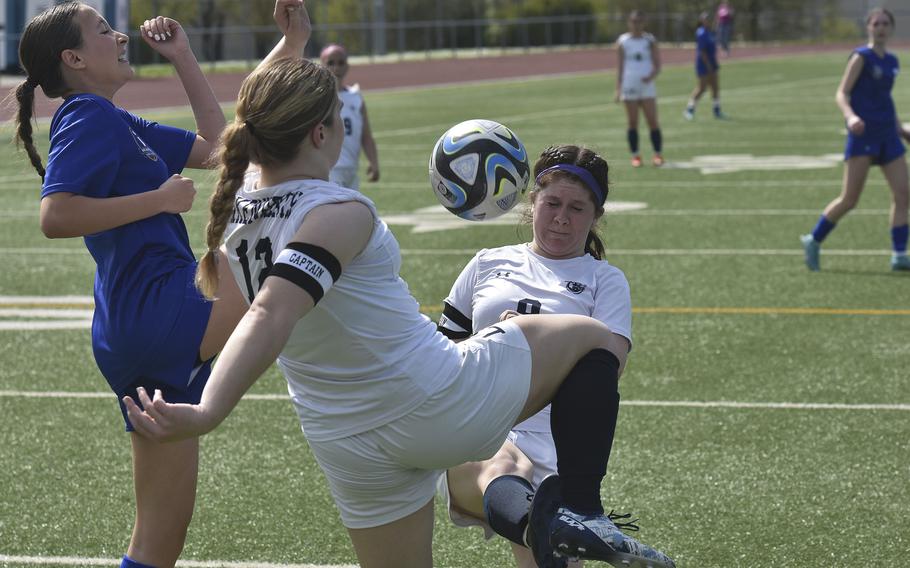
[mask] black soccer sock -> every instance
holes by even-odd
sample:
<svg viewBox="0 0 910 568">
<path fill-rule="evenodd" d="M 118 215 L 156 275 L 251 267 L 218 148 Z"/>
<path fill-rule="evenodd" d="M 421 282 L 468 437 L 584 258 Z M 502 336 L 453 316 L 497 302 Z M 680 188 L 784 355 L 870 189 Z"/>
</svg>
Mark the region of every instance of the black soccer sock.
<svg viewBox="0 0 910 568">
<path fill-rule="evenodd" d="M 650 137 L 653 148 L 655 153 L 661 153 L 662 149 L 662 134 L 659 128 L 650 131 Z"/>
<path fill-rule="evenodd" d="M 483 496 L 483 507 L 488 523 L 496 533 L 511 541 L 523 546 L 527 546 L 524 540 L 524 535 L 528 522 L 529 506 L 534 493 L 533 486 L 525 479 L 515 475 L 505 475 L 496 478 L 488 484 Z"/>
<path fill-rule="evenodd" d="M 639 149 L 639 137 L 637 129 L 627 129 L 627 138 L 630 149 L 633 155 L 638 155 Z"/>
<path fill-rule="evenodd" d="M 557 454 L 557 469 L 561 482 L 563 500 L 568 507 L 577 513 L 586 514 L 603 513 L 600 497 L 600 485 L 605 474 L 613 441 L 619 408 L 618 376 L 619 360 L 610 352 L 604 349 L 595 349 L 583 356 L 567 376 L 551 403 L 551 427 Z"/>
</svg>

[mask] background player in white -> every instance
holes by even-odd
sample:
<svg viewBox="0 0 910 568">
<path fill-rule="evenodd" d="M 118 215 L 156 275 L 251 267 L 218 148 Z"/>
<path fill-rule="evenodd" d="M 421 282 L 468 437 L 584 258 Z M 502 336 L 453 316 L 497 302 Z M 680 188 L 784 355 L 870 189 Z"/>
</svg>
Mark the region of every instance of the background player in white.
<svg viewBox="0 0 910 568">
<path fill-rule="evenodd" d="M 338 161 L 330 173 L 330 181 L 351 189 L 359 190 L 359 179 L 358 170 L 361 147 L 368 160 L 367 173 L 367 181 L 374 182 L 379 181 L 380 173 L 377 147 L 371 131 L 365 102 L 357 84 L 349 87 L 344 85 L 344 79 L 349 70 L 348 56 L 344 47 L 338 44 L 330 44 L 321 51 L 320 58 L 322 64 L 330 69 L 336 78 L 339 97 L 343 104 L 341 114 L 344 127 L 344 141 Z"/>
<path fill-rule="evenodd" d="M 525 217 L 533 229 L 532 242 L 479 251 L 459 275 L 444 303 L 444 313 L 439 322 L 440 332 L 457 341 L 468 338 L 477 330 L 518 315 L 530 313 L 588 315 L 606 324 L 628 351 L 631 345 L 631 304 L 629 286 L 623 273 L 604 259 L 604 247 L 595 227 L 604 213 L 604 202 L 578 174 L 563 169 L 548 170 L 557 165 L 572 165 L 585 170 L 599 187 L 608 188 L 608 165 L 603 158 L 585 147 L 562 145 L 544 149 L 534 166 L 536 183 L 529 195 L 531 205 Z M 507 441 L 492 459 L 451 467 L 440 483 L 441 492 L 448 496 L 449 516 L 459 526 L 481 525 L 489 538 L 496 531 L 513 541 L 512 549 L 520 568 L 537 567 L 528 549 L 521 545 L 530 497 L 544 478 L 556 473 L 556 454 L 550 428 L 549 406 L 513 428 Z"/>
<path fill-rule="evenodd" d="M 638 131 L 639 109 L 643 113 L 648 124 L 651 142 L 654 153 L 652 160 L 653 166 L 661 166 L 664 162 L 662 155 L 662 135 L 658 120 L 655 78 L 659 74 L 661 65 L 657 41 L 653 35 L 644 31 L 645 18 L 641 11 L 633 9 L 627 20 L 628 32 L 621 35 L 617 40 L 618 60 L 615 100 L 624 102 L 628 122 L 627 138 L 632 157 L 632 167 L 640 167 L 642 162 L 639 150 L 639 138 Z"/>
<path fill-rule="evenodd" d="M 618 410 L 617 384 L 620 361 L 628 347 L 598 320 L 578 315 L 522 316 L 499 324 L 457 345 L 443 336 L 423 314 L 398 273 L 401 262 L 399 245 L 370 200 L 360 193 L 326 181 L 340 151 L 344 134 L 334 76 L 325 68 L 301 58 L 286 58 L 256 69 L 242 84 L 234 119 L 222 135 L 221 176 L 212 200 L 206 238 L 209 250 L 200 262 L 199 283 L 206 295 L 215 292 L 218 279 L 214 254 L 224 237 L 234 277 L 252 300 L 251 306 L 224 348 L 198 405 L 168 404 L 158 392 L 137 391 L 144 410 L 125 396 L 130 418 L 138 432 L 160 441 L 200 435 L 218 426 L 246 391 L 277 358 L 311 448 L 325 475 L 362 567 L 428 567 L 432 565 L 433 495 L 441 469 L 494 456 L 512 425 L 536 413 L 552 399 L 551 413 L 563 502 L 537 500 L 532 513 L 537 539 L 595 559 L 615 554 L 627 541 L 603 512 L 599 494 L 610 446 L 597 433 Z M 673 566 L 672 560 L 650 549 L 655 566 Z M 247 173 L 251 160 L 260 170 Z"/>
<path fill-rule="evenodd" d="M 910 258 L 907 254 L 908 232 L 908 205 L 910 201 L 910 185 L 905 150 L 901 138 L 910 141 L 910 130 L 906 129 L 898 118 L 891 92 L 899 70 L 898 58 L 885 49 L 895 27 L 893 13 L 881 8 L 871 10 L 866 21 L 869 43 L 854 50 L 849 60 L 836 94 L 836 102 L 844 117 L 848 132 L 845 147 L 845 166 L 841 193 L 825 207 L 812 232 L 801 236 L 807 267 L 814 272 L 820 269 L 820 245 L 844 216 L 856 206 L 863 191 L 868 173 L 872 165 L 878 165 L 886 179 L 892 194 L 890 225 L 893 252 L 891 259 L 892 270 L 903 271 L 910 270 Z"/>
</svg>

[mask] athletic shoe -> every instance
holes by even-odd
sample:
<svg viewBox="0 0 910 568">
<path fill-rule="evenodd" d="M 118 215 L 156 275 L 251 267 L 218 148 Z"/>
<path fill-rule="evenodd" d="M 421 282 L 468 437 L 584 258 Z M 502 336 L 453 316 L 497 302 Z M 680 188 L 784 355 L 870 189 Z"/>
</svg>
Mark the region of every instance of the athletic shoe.
<svg viewBox="0 0 910 568">
<path fill-rule="evenodd" d="M 561 494 L 558 475 L 551 475 L 543 479 L 534 495 L 530 505 L 526 538 L 527 543 L 539 568 L 567 568 L 568 560 L 564 557 L 556 555 L 550 543 L 550 524 L 558 508 Z"/>
<path fill-rule="evenodd" d="M 675 562 L 663 553 L 624 534 L 610 518 L 604 514 L 590 515 L 581 515 L 564 507 L 559 508 L 550 526 L 550 542 L 559 554 L 574 558 L 604 561 L 618 568 L 675 568 Z"/>
<path fill-rule="evenodd" d="M 640 156 L 634 156 L 631 162 L 633 168 L 638 168 L 642 166 L 642 160 Z"/>
<path fill-rule="evenodd" d="M 714 116 L 716 119 L 723 120 L 727 119 L 727 116 L 719 109 L 714 109 Z"/>
<path fill-rule="evenodd" d="M 891 269 L 894 271 L 910 271 L 910 256 L 904 253 L 904 254 L 893 253 L 891 259 Z"/>
<path fill-rule="evenodd" d="M 665 162 L 663 158 L 660 154 L 655 154 L 652 159 L 652 162 L 653 166 L 657 167 L 661 167 Z"/>
<path fill-rule="evenodd" d="M 694 109 L 688 108 L 686 108 L 683 114 L 684 118 L 689 121 L 695 120 L 694 119 Z"/>
<path fill-rule="evenodd" d="M 800 239 L 805 253 L 805 261 L 807 268 L 811 271 L 820 271 L 820 244 L 815 240 L 811 234 L 801 235 Z"/>
</svg>

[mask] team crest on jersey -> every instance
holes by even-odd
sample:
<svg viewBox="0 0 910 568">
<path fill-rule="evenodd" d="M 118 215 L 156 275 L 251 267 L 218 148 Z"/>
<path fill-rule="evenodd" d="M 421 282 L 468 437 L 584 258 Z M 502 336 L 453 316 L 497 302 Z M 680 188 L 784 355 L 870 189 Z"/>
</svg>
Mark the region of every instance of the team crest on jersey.
<svg viewBox="0 0 910 568">
<path fill-rule="evenodd" d="M 579 294 L 583 292 L 586 288 L 585 284 L 573 281 L 566 281 L 566 288 L 571 292 L 575 294 Z"/>
<path fill-rule="evenodd" d="M 158 161 L 158 156 L 130 127 L 130 131 L 141 153 L 149 159 L 153 161 Z"/>
</svg>

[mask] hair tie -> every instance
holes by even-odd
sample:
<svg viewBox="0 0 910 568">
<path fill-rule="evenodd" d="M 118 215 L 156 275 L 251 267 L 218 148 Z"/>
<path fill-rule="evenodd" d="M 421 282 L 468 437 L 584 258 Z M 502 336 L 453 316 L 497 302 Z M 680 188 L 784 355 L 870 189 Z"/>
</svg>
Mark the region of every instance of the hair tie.
<svg viewBox="0 0 910 568">
<path fill-rule="evenodd" d="M 248 120 L 244 120 L 243 123 L 245 127 L 249 129 L 250 133 L 255 136 L 256 134 L 256 130 L 254 127 L 253 123 Z"/>
<path fill-rule="evenodd" d="M 538 174 L 535 179 L 535 183 L 539 184 L 541 178 L 546 174 L 556 171 L 564 171 L 579 177 L 594 195 L 599 205 L 603 206 L 606 200 L 606 193 L 591 173 L 586 169 L 572 164 L 564 163 L 560 163 L 545 169 Z"/>
<path fill-rule="evenodd" d="M 25 86 L 33 90 L 40 85 L 40 82 L 32 77 L 31 76 L 27 76 L 25 80 Z"/>
</svg>

